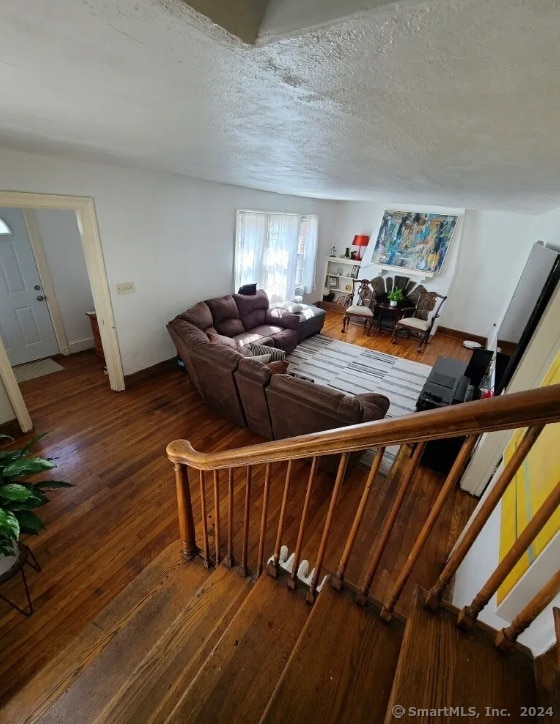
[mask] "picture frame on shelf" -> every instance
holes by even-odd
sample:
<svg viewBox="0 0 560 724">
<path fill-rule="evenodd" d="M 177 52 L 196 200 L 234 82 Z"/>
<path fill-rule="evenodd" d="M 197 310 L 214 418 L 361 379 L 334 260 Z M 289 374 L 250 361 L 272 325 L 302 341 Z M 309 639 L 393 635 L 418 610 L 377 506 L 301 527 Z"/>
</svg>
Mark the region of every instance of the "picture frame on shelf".
<svg viewBox="0 0 560 724">
<path fill-rule="evenodd" d="M 359 272 L 360 266 L 358 265 L 354 265 L 353 267 L 352 265 L 351 276 L 352 278 L 357 279 Z"/>
<path fill-rule="evenodd" d="M 339 288 L 339 284 L 338 277 L 336 276 L 329 276 L 328 283 L 328 287 L 331 289 L 337 289 Z"/>
</svg>

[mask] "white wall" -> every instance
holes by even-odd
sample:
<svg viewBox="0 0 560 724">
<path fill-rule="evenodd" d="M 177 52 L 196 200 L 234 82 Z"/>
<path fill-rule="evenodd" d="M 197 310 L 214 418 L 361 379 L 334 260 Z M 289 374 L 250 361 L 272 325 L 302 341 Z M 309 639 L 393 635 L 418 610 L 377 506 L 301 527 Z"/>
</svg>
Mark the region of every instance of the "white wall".
<svg viewBox="0 0 560 724">
<path fill-rule="evenodd" d="M 0 379 L 0 425 L 11 421 L 16 418 L 15 414 L 9 399 L 6 392 L 3 382 Z"/>
<path fill-rule="evenodd" d="M 560 289 L 558 287 L 537 327 L 531 343 L 525 352 L 508 388 L 508 393 L 535 388 L 540 384 L 560 348 L 560 329 L 558 322 L 560 315 Z M 498 563 L 500 510 L 498 506 L 456 574 L 453 604 L 460 607 L 470 602 Z M 550 575 L 550 569 L 556 570 L 560 547 L 560 532 L 533 565 L 497 611 L 495 596 L 481 615 L 481 619 L 492 626 L 501 628 L 510 622 L 514 612 L 518 612 L 542 586 Z M 510 437 L 510 433 L 494 432 L 486 436 L 470 462 L 462 482 L 462 487 L 472 479 L 487 481 L 489 473 L 500 459 L 502 452 Z M 536 655 L 540 654 L 554 643 L 554 635 L 551 610 L 552 603 L 522 636 L 520 641 L 531 648 Z M 493 480 L 485 491 L 485 497 L 492 488 Z M 503 619 L 508 608 L 511 615 Z M 560 599 L 560 594 L 555 600 L 557 606 Z M 495 447 L 496 455 L 490 457 Z M 516 604 L 511 605 L 511 598 Z M 473 515 L 477 513 L 480 503 Z"/>
<path fill-rule="evenodd" d="M 174 349 L 165 327 L 167 321 L 197 301 L 233 291 L 233 265 L 235 210 L 241 208 L 309 213 L 319 215 L 320 241 L 331 233 L 338 203 L 288 196 L 190 179 L 175 175 L 100 164 L 86 163 L 0 149 L 0 189 L 88 196 L 94 197 L 125 375 L 173 356 Z M 117 282 L 135 282 L 136 293 L 117 296 L 115 289 Z M 321 279 L 313 298 L 321 297 Z M 323 270 L 319 262 L 319 278 Z"/>
<path fill-rule="evenodd" d="M 71 210 L 36 209 L 35 214 L 37 224 L 55 291 L 70 352 L 77 352 L 94 346 L 90 323 L 85 313 L 94 309 L 92 296 L 76 216 Z"/>
<path fill-rule="evenodd" d="M 462 215 L 462 224 L 457 227 L 441 273 L 425 281 L 427 288 L 449 295 L 442 310 L 441 325 L 476 335 L 486 336 L 491 327 L 500 318 L 508 304 L 531 248 L 537 239 L 535 227 L 537 217 L 528 215 L 412 205 L 405 203 L 361 202 L 348 202 L 339 207 L 336 226 L 331 243 L 320 251 L 327 256 L 333 243 L 342 254 L 345 247 L 350 246 L 354 234 L 369 234 L 371 239 L 365 255 L 360 276 L 377 275 L 377 267 L 368 267 L 366 261 L 371 259 L 383 213 L 387 208 Z"/>
</svg>

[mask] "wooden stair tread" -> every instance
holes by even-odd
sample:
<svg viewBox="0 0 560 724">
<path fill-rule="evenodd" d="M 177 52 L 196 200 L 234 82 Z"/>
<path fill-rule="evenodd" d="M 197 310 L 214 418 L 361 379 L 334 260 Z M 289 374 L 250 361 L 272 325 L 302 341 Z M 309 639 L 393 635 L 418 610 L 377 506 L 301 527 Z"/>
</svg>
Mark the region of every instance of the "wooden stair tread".
<svg viewBox="0 0 560 724">
<path fill-rule="evenodd" d="M 182 609 L 174 620 L 168 618 L 158 640 L 149 639 L 147 647 L 142 630 L 134 627 L 135 642 L 131 642 L 129 635 L 116 638 L 81 675 L 67 692 L 51 706 L 40 721 L 44 723 L 72 720 L 73 724 L 85 724 L 93 719 L 114 722 L 142 721 L 165 712 L 170 712 L 201 664 L 210 652 L 233 615 L 227 612 L 248 593 L 251 581 L 239 577 L 224 567 L 219 567 L 203 583 L 199 590 L 183 603 Z M 150 615 L 159 616 L 159 612 L 150 608 Z"/>
<path fill-rule="evenodd" d="M 262 722 L 279 722 L 299 721 L 328 723 L 349 722 L 379 722 L 383 719 L 390 693 L 404 630 L 403 624 L 395 620 L 387 624 L 381 621 L 376 610 L 369 606 L 365 608 L 356 605 L 354 596 L 348 591 L 336 592 L 326 584 L 319 596 L 312 613 L 297 643 L 263 717 Z"/>
<path fill-rule="evenodd" d="M 433 614 L 423 607 L 425 593 L 417 589 L 414 604 L 406 625 L 404 638 L 385 720 L 386 724 L 398 721 L 391 713 L 392 706 L 398 705 L 405 708 L 440 709 L 451 707 L 463 707 L 466 712 L 472 706 L 477 713 L 460 717 L 461 722 L 472 722 L 481 719 L 537 722 L 536 717 L 521 716 L 522 707 L 535 706 L 536 698 L 532 658 L 518 649 L 507 655 L 501 653 L 493 646 L 493 637 L 489 635 L 489 627 L 476 625 L 471 631 L 463 631 L 456 624 L 458 611 L 447 603 Z M 487 717 L 486 707 L 507 710 L 511 716 Z M 442 715 L 437 722 L 455 722 L 457 717 Z M 437 720 L 428 716 L 417 716 L 413 721 L 424 722 Z"/>
<path fill-rule="evenodd" d="M 261 576 L 243 603 L 221 639 L 167 721 L 177 724 L 219 722 L 258 722 L 306 620 L 310 612 L 310 608 L 303 598 L 296 593 L 290 592 L 280 580 L 276 581 L 265 575 Z"/>
<path fill-rule="evenodd" d="M 122 652 L 146 650 L 157 641 L 186 604 L 210 574 L 197 562 L 185 563 L 180 554 L 180 543 L 176 541 L 165 549 L 66 647 L 5 704 L 1 713 L 6 721 L 28 722 L 38 720 L 51 704 L 61 697 L 64 693 L 113 641 L 122 639 Z"/>
</svg>

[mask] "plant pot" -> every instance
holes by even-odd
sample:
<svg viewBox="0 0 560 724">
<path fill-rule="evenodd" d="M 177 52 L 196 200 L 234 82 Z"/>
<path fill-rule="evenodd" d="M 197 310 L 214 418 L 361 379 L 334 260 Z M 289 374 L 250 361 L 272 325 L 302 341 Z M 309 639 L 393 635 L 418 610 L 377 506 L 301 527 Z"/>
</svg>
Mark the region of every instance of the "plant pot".
<svg viewBox="0 0 560 724">
<path fill-rule="evenodd" d="M 389 303 L 390 307 L 396 307 L 398 303 L 394 300 L 390 300 Z"/>
<path fill-rule="evenodd" d="M 16 563 L 18 559 L 19 555 L 19 550 L 17 542 L 14 541 L 14 555 L 4 556 L 0 557 L 0 576 L 8 572 Z"/>
</svg>

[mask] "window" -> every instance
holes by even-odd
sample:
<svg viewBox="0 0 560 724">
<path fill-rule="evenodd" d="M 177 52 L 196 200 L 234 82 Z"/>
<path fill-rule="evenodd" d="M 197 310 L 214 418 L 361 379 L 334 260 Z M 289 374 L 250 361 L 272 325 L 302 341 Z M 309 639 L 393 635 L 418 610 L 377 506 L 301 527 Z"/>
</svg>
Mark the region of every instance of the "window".
<svg viewBox="0 0 560 724">
<path fill-rule="evenodd" d="M 235 287 L 256 282 L 258 286 L 265 289 L 271 301 L 292 300 L 294 296 L 312 292 L 314 284 L 318 229 L 318 218 L 314 216 L 305 216 L 294 214 L 271 213 L 252 211 L 237 211 L 235 259 Z"/>
<path fill-rule="evenodd" d="M 4 235 L 11 234 L 11 230 L 6 222 L 1 218 L 0 219 L 0 235 Z"/>
</svg>

